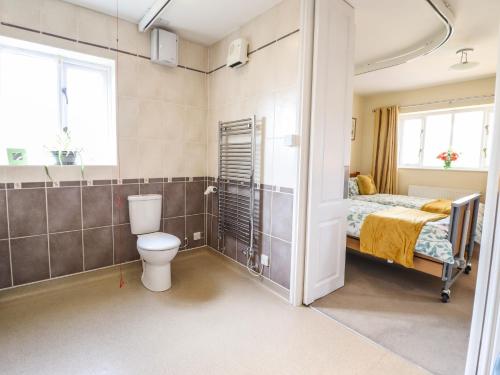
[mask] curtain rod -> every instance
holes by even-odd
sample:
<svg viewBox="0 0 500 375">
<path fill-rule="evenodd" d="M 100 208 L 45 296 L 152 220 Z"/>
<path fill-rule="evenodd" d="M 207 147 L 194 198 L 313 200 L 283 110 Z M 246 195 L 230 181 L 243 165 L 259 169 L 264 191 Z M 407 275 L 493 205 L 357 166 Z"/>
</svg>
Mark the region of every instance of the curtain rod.
<svg viewBox="0 0 500 375">
<path fill-rule="evenodd" d="M 430 105 L 447 103 L 451 104 L 457 102 L 467 101 L 471 100 L 484 99 L 494 98 L 495 97 L 494 93 L 489 95 L 485 95 L 473 96 L 459 98 L 451 99 L 439 100 L 430 102 L 414 104 L 408 105 L 400 106 L 400 108 L 409 108 Z"/>
</svg>

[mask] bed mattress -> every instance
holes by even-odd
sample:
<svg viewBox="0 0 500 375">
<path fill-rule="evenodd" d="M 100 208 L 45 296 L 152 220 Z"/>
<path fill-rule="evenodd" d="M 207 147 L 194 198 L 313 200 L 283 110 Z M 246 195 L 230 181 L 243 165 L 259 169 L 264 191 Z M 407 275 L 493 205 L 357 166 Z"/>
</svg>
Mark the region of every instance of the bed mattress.
<svg viewBox="0 0 500 375">
<path fill-rule="evenodd" d="M 427 223 L 423 228 L 419 236 L 414 250 L 415 252 L 435 259 L 445 263 L 453 264 L 454 260 L 451 242 L 448 239 L 448 235 L 449 217 L 439 221 Z M 352 237 L 359 238 L 362 224 L 368 214 L 388 209 L 388 205 L 363 200 L 347 199 L 350 205 L 347 220 L 347 234 Z"/>
<path fill-rule="evenodd" d="M 434 199 L 401 195 L 383 194 L 376 194 L 372 195 L 352 195 L 350 199 L 358 201 L 375 203 L 392 206 L 397 206 L 416 209 L 420 209 L 424 205 L 435 200 Z M 475 237 L 475 242 L 480 243 L 482 233 L 484 210 L 484 203 L 479 204 L 478 214 Z"/>
</svg>

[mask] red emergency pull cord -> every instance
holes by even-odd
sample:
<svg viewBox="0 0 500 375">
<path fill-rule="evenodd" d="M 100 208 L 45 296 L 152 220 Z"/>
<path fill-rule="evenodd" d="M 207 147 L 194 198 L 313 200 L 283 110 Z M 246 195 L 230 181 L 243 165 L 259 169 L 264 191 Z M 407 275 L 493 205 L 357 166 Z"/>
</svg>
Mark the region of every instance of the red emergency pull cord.
<svg viewBox="0 0 500 375">
<path fill-rule="evenodd" d="M 120 268 L 120 275 L 119 288 L 123 288 L 125 285 L 125 281 L 123 275 L 122 269 L 120 265 L 119 270 Z"/>
</svg>

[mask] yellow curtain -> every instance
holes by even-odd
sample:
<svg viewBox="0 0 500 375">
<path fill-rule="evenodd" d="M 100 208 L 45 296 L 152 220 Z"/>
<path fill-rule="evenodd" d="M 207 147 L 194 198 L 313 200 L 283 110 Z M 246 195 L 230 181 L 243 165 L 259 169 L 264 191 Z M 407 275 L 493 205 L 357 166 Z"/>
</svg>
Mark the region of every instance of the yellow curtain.
<svg viewBox="0 0 500 375">
<path fill-rule="evenodd" d="M 398 189 L 397 182 L 397 160 L 398 126 L 397 126 L 399 111 L 399 107 L 395 106 L 374 109 L 375 116 L 373 153 L 372 164 L 372 174 L 379 193 L 396 194 Z"/>
</svg>

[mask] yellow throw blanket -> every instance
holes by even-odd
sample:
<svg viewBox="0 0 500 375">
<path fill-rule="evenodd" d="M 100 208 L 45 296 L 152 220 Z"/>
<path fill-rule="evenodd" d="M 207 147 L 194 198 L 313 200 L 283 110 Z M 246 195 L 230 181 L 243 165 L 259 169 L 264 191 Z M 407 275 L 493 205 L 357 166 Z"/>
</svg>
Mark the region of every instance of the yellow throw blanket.
<svg viewBox="0 0 500 375">
<path fill-rule="evenodd" d="M 393 261 L 406 267 L 413 268 L 413 256 L 415 245 L 422 229 L 425 224 L 430 221 L 436 221 L 444 218 L 448 215 L 425 212 L 420 210 L 399 207 L 395 207 L 381 211 L 368 215 L 362 224 L 360 236 L 360 251 L 381 258 Z"/>
<path fill-rule="evenodd" d="M 451 214 L 451 210 L 452 200 L 439 199 L 430 202 L 422 206 L 421 209 L 422 210 L 427 212 L 444 214 L 449 215 Z"/>
</svg>

